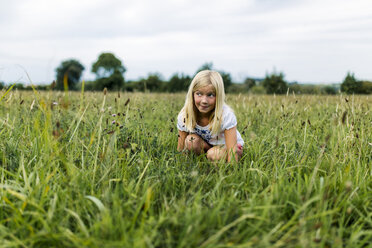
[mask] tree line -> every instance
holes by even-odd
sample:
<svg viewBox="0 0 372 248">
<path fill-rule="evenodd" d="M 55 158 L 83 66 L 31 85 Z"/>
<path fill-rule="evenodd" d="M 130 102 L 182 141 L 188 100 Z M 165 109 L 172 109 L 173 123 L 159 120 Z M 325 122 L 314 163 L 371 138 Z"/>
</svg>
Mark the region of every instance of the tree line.
<svg viewBox="0 0 372 248">
<path fill-rule="evenodd" d="M 124 76 L 126 69 L 121 60 L 112 53 L 101 53 L 95 62 L 92 64 L 91 71 L 96 76 L 95 80 L 84 82 L 84 90 L 93 91 L 99 91 L 105 88 L 116 91 L 139 92 L 182 92 L 187 91 L 189 85 L 194 75 L 199 71 L 208 69 L 214 70 L 212 62 L 206 63 L 199 67 L 192 76 L 181 73 L 174 73 L 169 80 L 164 80 L 159 73 L 151 73 L 144 79 L 126 81 Z M 230 73 L 223 71 L 219 71 L 223 79 L 226 92 L 233 93 L 244 93 L 249 92 L 255 94 L 284 94 L 288 93 L 303 94 L 335 94 L 342 92 L 349 94 L 372 94 L 372 82 L 368 81 L 361 81 L 356 79 L 353 73 L 349 72 L 341 84 L 342 85 L 310 85 L 287 82 L 283 73 L 274 71 L 266 74 L 265 78 L 261 79 L 247 77 L 243 83 L 233 83 Z M 69 59 L 62 62 L 56 69 L 56 79 L 49 85 L 40 85 L 34 86 L 39 90 L 81 90 L 82 86 L 81 77 L 85 68 L 77 59 Z M 24 90 L 31 89 L 31 87 L 26 87 L 20 83 L 16 83 L 13 88 Z M 0 81 L 0 89 L 6 88 L 5 84 Z"/>
</svg>

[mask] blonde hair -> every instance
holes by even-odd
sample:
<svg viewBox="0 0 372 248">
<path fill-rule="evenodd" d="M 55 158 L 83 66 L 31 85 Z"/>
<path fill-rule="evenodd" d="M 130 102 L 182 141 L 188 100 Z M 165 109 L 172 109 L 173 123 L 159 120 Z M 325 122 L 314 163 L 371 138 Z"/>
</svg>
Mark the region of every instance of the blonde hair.
<svg viewBox="0 0 372 248">
<path fill-rule="evenodd" d="M 216 98 L 215 108 L 209 119 L 211 134 L 217 134 L 221 128 L 223 107 L 225 103 L 225 96 L 223 80 L 221 76 L 217 71 L 204 70 L 197 73 L 190 84 L 186 98 L 185 104 L 181 111 L 183 116 L 186 128 L 190 131 L 194 129 L 196 125 L 197 121 L 197 109 L 195 105 L 194 98 L 194 93 L 201 88 L 210 85 L 214 87 Z"/>
</svg>

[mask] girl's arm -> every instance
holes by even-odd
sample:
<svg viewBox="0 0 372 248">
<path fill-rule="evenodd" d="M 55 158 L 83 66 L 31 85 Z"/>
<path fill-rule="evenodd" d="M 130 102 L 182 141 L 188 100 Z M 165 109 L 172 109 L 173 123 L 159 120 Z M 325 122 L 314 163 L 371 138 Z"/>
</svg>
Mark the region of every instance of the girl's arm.
<svg viewBox="0 0 372 248">
<path fill-rule="evenodd" d="M 182 150 L 183 152 L 186 136 L 187 138 L 188 133 L 183 131 L 178 130 L 178 142 L 177 151 L 181 152 Z"/>
<path fill-rule="evenodd" d="M 237 135 L 236 126 L 232 128 L 224 131 L 225 141 L 227 153 L 227 161 L 230 162 L 232 158 L 233 160 L 237 162 L 238 160 L 238 156 L 236 152 L 237 140 Z"/>
</svg>

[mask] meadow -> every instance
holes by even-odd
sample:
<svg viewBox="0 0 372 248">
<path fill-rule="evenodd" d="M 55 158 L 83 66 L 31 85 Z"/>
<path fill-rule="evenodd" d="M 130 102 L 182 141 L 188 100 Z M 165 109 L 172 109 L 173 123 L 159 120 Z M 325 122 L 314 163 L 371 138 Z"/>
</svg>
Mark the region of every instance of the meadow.
<svg viewBox="0 0 372 248">
<path fill-rule="evenodd" d="M 184 102 L 185 94 L 169 94 L 101 92 L 25 92 L 13 91 L 0 93 L 0 247 L 353 247 L 372 247 L 372 96 L 326 96 L 292 95 L 273 96 L 261 95 L 227 95 L 227 102 L 235 111 L 238 121 L 238 128 L 245 142 L 243 159 L 238 163 L 211 164 L 205 156 L 177 153 L 177 136 L 176 117 Z"/>
</svg>

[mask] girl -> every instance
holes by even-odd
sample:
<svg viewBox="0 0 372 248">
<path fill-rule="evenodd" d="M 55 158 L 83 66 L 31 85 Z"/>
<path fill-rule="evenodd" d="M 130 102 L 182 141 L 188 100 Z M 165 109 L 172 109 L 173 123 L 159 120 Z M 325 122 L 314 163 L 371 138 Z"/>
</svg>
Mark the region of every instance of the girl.
<svg viewBox="0 0 372 248">
<path fill-rule="evenodd" d="M 204 70 L 196 74 L 189 87 L 184 106 L 178 116 L 178 120 L 177 127 L 179 131 L 178 145 L 177 150 L 182 151 L 186 150 L 194 152 L 198 155 L 203 152 L 207 152 L 207 158 L 212 161 L 224 160 L 229 162 L 232 160 L 238 161 L 242 155 L 242 149 L 244 142 L 236 128 L 237 122 L 235 115 L 229 106 L 225 102 L 225 96 L 223 80 L 220 74 L 216 71 Z"/>
</svg>

